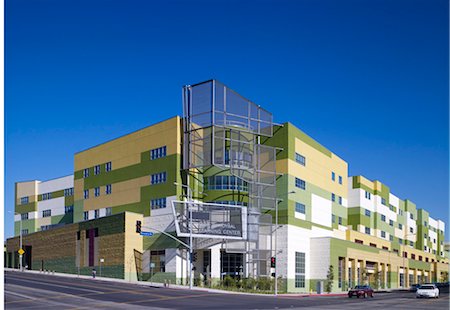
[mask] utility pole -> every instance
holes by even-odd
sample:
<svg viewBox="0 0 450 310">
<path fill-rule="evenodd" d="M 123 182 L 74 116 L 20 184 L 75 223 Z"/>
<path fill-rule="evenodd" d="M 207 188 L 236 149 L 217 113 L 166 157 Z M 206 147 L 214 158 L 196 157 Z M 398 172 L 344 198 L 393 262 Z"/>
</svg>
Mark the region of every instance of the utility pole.
<svg viewBox="0 0 450 310">
<path fill-rule="evenodd" d="M 9 213 L 13 213 L 15 215 L 19 215 L 20 217 L 20 224 L 19 241 L 19 250 L 21 250 L 22 250 L 23 243 L 22 228 L 22 217 L 21 213 L 8 211 Z M 22 271 L 23 271 L 22 264 L 22 260 L 23 256 L 20 251 L 19 254 L 19 270 Z"/>
<path fill-rule="evenodd" d="M 189 210 L 189 234 L 190 232 L 189 241 L 189 264 L 190 268 L 189 273 L 189 288 L 192 289 L 193 287 L 193 278 L 192 274 L 193 268 L 193 260 L 192 262 L 193 254 L 193 243 L 192 222 L 192 208 L 191 204 L 193 200 L 193 196 L 191 188 L 187 185 L 174 182 L 174 185 L 183 187 L 187 189 L 188 208 Z M 189 180 L 189 175 L 188 178 Z"/>
</svg>

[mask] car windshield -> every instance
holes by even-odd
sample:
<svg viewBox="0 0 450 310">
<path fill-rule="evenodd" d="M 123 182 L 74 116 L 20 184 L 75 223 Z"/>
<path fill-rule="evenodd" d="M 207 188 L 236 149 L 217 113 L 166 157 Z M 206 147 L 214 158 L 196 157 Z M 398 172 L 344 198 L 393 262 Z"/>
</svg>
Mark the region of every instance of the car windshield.
<svg viewBox="0 0 450 310">
<path fill-rule="evenodd" d="M 427 290 L 431 290 L 434 289 L 434 286 L 420 286 L 419 289 L 423 290 L 423 289 Z"/>
</svg>

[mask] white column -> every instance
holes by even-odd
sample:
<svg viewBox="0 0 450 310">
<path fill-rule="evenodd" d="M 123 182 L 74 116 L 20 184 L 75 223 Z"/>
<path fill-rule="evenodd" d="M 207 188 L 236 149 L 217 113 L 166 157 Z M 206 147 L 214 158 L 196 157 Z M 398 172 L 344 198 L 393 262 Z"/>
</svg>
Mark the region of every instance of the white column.
<svg viewBox="0 0 450 310">
<path fill-rule="evenodd" d="M 211 248 L 211 278 L 214 278 L 219 279 L 220 277 L 220 263 L 221 265 L 220 258 L 220 244 L 218 247 L 217 245 Z"/>
</svg>

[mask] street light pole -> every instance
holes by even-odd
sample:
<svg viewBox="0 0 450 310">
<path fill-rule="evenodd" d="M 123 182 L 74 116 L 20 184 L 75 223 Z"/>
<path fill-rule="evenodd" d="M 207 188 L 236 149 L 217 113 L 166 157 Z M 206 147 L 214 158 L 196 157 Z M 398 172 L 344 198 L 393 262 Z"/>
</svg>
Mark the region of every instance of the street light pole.
<svg viewBox="0 0 450 310">
<path fill-rule="evenodd" d="M 22 220 L 21 213 L 9 211 L 7 212 L 12 213 L 15 215 L 19 215 L 20 217 L 20 224 L 19 241 L 19 250 L 22 249 L 23 244 L 22 235 Z M 23 255 L 19 253 L 19 267 L 20 271 L 23 271 L 22 266 L 22 259 Z"/>
<path fill-rule="evenodd" d="M 193 287 L 193 278 L 192 274 L 193 264 L 192 257 L 193 259 L 193 245 L 192 224 L 192 209 L 190 204 L 193 200 L 193 196 L 191 188 L 187 185 L 174 182 L 174 185 L 183 187 L 187 189 L 188 206 L 189 212 L 189 234 L 190 232 L 189 241 L 189 261 L 190 265 L 189 276 L 189 288 L 192 289 Z"/>
</svg>

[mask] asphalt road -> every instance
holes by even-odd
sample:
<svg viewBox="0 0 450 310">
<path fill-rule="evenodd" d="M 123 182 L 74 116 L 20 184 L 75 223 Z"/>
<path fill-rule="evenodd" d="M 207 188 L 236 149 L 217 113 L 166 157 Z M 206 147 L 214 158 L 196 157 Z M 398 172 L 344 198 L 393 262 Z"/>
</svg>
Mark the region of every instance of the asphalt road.
<svg viewBox="0 0 450 310">
<path fill-rule="evenodd" d="M 95 279 L 83 279 L 5 271 L 5 309 L 12 309 L 153 309 L 234 309 L 292 309 L 303 308 L 326 309 L 449 309 L 449 296 L 448 292 L 441 294 L 440 299 L 416 299 L 414 293 L 405 292 L 385 293 L 376 294 L 374 298 L 359 299 L 342 296 L 315 297 L 279 296 L 280 297 L 236 294 L 213 293 L 201 291 L 191 291 L 182 289 L 162 288 L 143 286 L 124 283 L 108 282 Z"/>
</svg>

